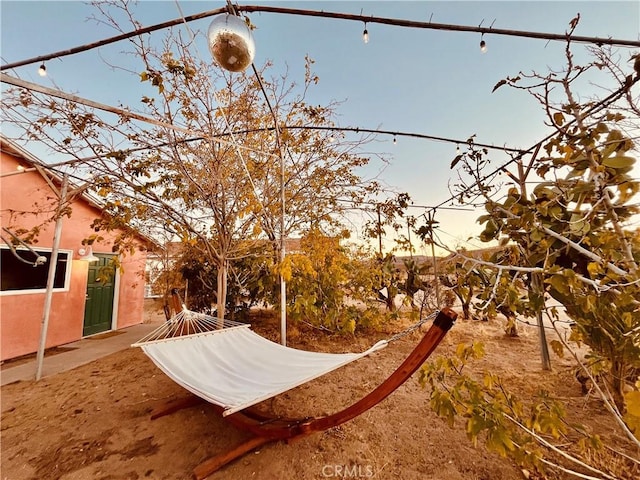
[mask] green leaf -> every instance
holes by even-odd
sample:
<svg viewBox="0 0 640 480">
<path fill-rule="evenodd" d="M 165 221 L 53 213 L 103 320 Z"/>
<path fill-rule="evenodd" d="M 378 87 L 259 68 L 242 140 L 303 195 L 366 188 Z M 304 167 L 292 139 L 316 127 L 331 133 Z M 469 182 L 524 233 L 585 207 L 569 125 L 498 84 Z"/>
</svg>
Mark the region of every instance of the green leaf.
<svg viewBox="0 0 640 480">
<path fill-rule="evenodd" d="M 539 242 L 541 241 L 543 237 L 540 231 L 536 229 L 535 229 L 531 231 L 530 236 L 532 241 L 535 242 Z"/>
<path fill-rule="evenodd" d="M 570 229 L 571 233 L 578 236 L 582 236 L 587 234 L 590 230 L 590 223 L 584 219 L 583 215 L 578 215 L 574 214 L 571 218 L 570 223 Z"/>
<path fill-rule="evenodd" d="M 555 275 L 546 281 L 553 287 L 553 288 L 562 294 L 569 294 L 570 290 L 567 284 L 567 279 L 562 275 Z"/>
<path fill-rule="evenodd" d="M 482 225 L 492 218 L 491 215 L 483 215 L 479 217 L 478 216 L 477 223 L 478 223 Z"/>
<path fill-rule="evenodd" d="M 605 166 L 617 169 L 620 168 L 624 168 L 632 166 L 635 164 L 635 158 L 627 156 L 615 156 L 617 157 L 612 157 L 604 159 L 602 163 Z"/>
</svg>

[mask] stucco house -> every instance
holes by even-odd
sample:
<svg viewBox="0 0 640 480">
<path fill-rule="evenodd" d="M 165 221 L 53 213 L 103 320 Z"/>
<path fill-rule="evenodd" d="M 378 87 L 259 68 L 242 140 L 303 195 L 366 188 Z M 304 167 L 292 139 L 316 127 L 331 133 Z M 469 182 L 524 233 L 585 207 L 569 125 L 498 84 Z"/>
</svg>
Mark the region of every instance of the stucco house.
<svg viewBox="0 0 640 480">
<path fill-rule="evenodd" d="M 50 220 L 58 200 L 62 179 L 42 168 L 43 163 L 28 151 L 1 135 L 0 200 L 0 275 L 1 279 L 0 302 L 0 359 L 4 360 L 38 351 L 41 334 L 48 272 L 54 237 L 55 222 Z M 62 345 L 92 335 L 143 323 L 146 248 L 150 242 L 140 235 L 140 247 L 133 253 L 119 258 L 120 268 L 114 268 L 112 245 L 117 233 L 100 232 L 102 239 L 92 244 L 92 253 L 82 242 L 95 233 L 90 224 L 103 213 L 97 201 L 84 192 L 74 197 L 70 205 L 71 215 L 63 217 L 60 237 L 59 252 L 53 289 L 46 341 L 46 348 Z M 23 245 L 14 245 L 16 236 L 41 224 L 37 238 Z"/>
</svg>

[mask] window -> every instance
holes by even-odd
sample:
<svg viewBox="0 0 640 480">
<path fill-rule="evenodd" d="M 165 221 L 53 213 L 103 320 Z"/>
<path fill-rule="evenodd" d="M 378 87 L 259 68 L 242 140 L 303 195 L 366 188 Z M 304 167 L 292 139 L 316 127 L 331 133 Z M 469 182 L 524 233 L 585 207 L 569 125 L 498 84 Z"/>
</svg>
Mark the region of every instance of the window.
<svg viewBox="0 0 640 480">
<path fill-rule="evenodd" d="M 0 266 L 1 292 L 5 294 L 38 293 L 46 291 L 48 273 L 52 250 L 33 249 L 40 255 L 48 259 L 43 265 L 33 266 L 20 261 L 7 246 L 1 246 L 0 251 Z M 54 291 L 68 291 L 71 269 L 71 258 L 72 252 L 68 250 L 58 251 L 56 271 L 54 279 Z M 24 248 L 16 250 L 20 256 L 30 261 L 35 260 L 35 255 Z"/>
</svg>

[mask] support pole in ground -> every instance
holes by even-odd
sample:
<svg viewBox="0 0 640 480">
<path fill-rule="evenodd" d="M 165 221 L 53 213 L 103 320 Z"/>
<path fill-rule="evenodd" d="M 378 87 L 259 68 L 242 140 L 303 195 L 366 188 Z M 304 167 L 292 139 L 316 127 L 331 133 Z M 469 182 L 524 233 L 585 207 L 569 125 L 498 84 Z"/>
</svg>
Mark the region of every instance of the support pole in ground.
<svg viewBox="0 0 640 480">
<path fill-rule="evenodd" d="M 66 209 L 68 181 L 68 177 L 66 173 L 63 178 L 59 201 L 56 213 L 56 218 L 51 255 L 50 259 L 46 289 L 44 306 L 39 345 L 37 353 L 37 357 L 35 379 L 37 381 L 41 378 L 44 356 L 45 347 L 51 307 L 53 290 L 57 265 L 57 261 L 62 227 L 64 207 Z M 72 268 L 69 264 L 67 268 Z"/>
<path fill-rule="evenodd" d="M 543 318 L 542 307 L 544 300 L 540 300 L 535 303 L 540 306 L 536 308 L 536 315 L 539 334 L 542 369 L 545 370 L 551 370 L 551 364 Z M 534 290 L 533 295 L 543 297 L 544 295 L 541 273 L 532 273 L 532 282 L 531 286 Z"/>
<path fill-rule="evenodd" d="M 544 306 L 544 287 L 542 277 L 540 273 L 532 273 L 531 286 L 533 290 L 533 296 L 536 297 L 536 316 L 539 335 L 542 370 L 551 370 L 551 364 L 543 318 L 542 310 Z M 517 162 L 518 176 L 514 179 L 518 182 L 522 198 L 528 198 L 526 181 L 542 145 L 538 144 L 530 159 L 528 166 L 525 168 L 521 157 Z"/>
<path fill-rule="evenodd" d="M 442 308 L 441 307 L 441 303 L 439 285 L 438 273 L 437 266 L 437 262 L 435 254 L 434 240 L 433 235 L 433 230 L 435 227 L 435 211 L 433 211 L 428 213 L 427 221 L 429 226 L 430 240 L 432 254 L 432 258 L 434 273 L 434 283 L 435 287 L 436 299 L 438 309 Z"/>
<path fill-rule="evenodd" d="M 280 230 L 280 257 L 281 269 L 284 265 L 286 255 L 285 246 L 285 216 L 286 212 L 285 195 L 285 169 L 284 156 L 280 148 L 281 176 L 281 183 L 280 187 L 281 203 Z M 281 270 L 280 277 L 280 292 L 281 314 L 281 344 L 286 347 L 286 329 L 287 325 L 286 308 L 286 281 Z"/>
</svg>

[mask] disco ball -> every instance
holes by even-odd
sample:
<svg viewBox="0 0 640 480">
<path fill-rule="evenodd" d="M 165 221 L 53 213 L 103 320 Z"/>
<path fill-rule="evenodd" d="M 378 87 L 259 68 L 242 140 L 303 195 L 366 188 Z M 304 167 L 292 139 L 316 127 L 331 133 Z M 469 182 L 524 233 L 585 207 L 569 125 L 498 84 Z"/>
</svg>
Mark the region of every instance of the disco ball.
<svg viewBox="0 0 640 480">
<path fill-rule="evenodd" d="M 212 21 L 208 29 L 208 41 L 210 51 L 216 63 L 223 68 L 232 72 L 240 72 L 247 68 L 253 61 L 255 54 L 255 45 L 251 31 L 248 25 L 240 18 L 234 15 L 226 14 L 217 17 Z"/>
</svg>

